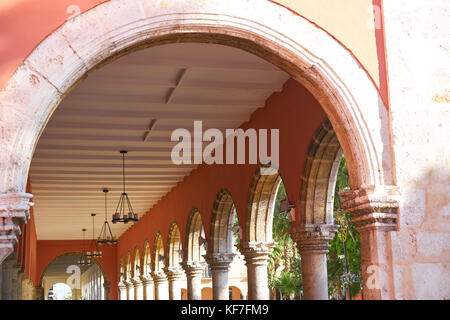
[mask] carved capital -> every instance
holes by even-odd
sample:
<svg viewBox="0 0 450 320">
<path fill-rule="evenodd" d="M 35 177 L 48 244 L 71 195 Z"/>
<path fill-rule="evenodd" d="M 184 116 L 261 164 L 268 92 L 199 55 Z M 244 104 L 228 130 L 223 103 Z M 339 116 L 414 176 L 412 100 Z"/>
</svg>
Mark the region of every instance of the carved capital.
<svg viewBox="0 0 450 320">
<path fill-rule="evenodd" d="M 155 283 L 159 283 L 162 282 L 167 281 L 167 276 L 164 272 L 164 271 L 159 270 L 157 271 L 153 271 L 151 274 L 152 277 Z"/>
<path fill-rule="evenodd" d="M 209 265 L 212 271 L 213 270 L 219 270 L 228 271 L 229 267 L 233 260 L 236 254 L 232 253 L 210 253 L 208 254 L 203 256 Z"/>
<path fill-rule="evenodd" d="M 153 282 L 153 278 L 149 275 L 141 275 L 140 277 L 140 281 L 145 285 L 152 284 Z"/>
<path fill-rule="evenodd" d="M 290 234 L 293 240 L 297 243 L 300 253 L 313 253 L 326 254 L 328 251 L 330 245 L 330 241 L 334 238 L 335 233 L 338 229 L 338 226 L 334 225 L 322 224 L 302 224 L 290 228 L 288 231 Z"/>
<path fill-rule="evenodd" d="M 29 218 L 30 199 L 32 198 L 32 195 L 27 193 L 4 193 L 0 195 L 0 262 L 13 251 L 14 244 L 18 241 L 17 236 L 21 234 L 19 225 L 26 222 Z"/>
<path fill-rule="evenodd" d="M 196 277 L 194 276 L 200 277 L 204 274 L 203 273 L 205 267 L 205 263 L 200 261 L 187 261 L 189 262 L 184 262 L 183 261 L 182 266 L 185 272 L 188 277 Z"/>
<path fill-rule="evenodd" d="M 338 193 L 345 199 L 340 206 L 344 211 L 352 214 L 352 222 L 355 223 L 358 231 L 366 229 L 380 229 L 384 231 L 392 231 L 396 229 L 397 219 L 400 196 L 399 187 L 393 186 L 365 185 L 359 189 L 346 191 Z"/>
<path fill-rule="evenodd" d="M 165 272 L 169 280 L 175 280 L 183 278 L 185 274 L 181 266 L 172 266 L 165 268 Z"/>
<path fill-rule="evenodd" d="M 275 245 L 273 242 L 241 242 L 239 246 L 239 250 L 245 258 L 247 265 L 251 264 L 255 265 L 256 264 L 267 264 L 268 258 L 272 252 Z"/>
</svg>

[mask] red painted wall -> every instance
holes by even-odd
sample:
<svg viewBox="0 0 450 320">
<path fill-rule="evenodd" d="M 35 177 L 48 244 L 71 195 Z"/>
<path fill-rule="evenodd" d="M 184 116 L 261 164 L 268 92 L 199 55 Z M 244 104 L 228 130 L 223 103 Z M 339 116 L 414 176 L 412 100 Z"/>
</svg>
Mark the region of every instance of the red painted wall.
<svg viewBox="0 0 450 320">
<path fill-rule="evenodd" d="M 37 283 L 39 283 L 41 277 L 47 265 L 60 255 L 72 252 L 81 252 L 83 248 L 83 240 L 37 240 L 37 250 L 39 254 L 37 260 L 36 274 L 37 276 Z M 116 254 L 117 249 L 115 245 L 103 245 L 99 247 L 102 252 L 102 257 L 98 258 L 98 260 L 105 271 L 107 280 L 111 282 L 110 293 L 110 300 L 116 300 L 118 291 L 117 285 L 118 279 L 117 261 Z M 86 248 L 89 244 L 88 239 L 85 244 Z"/>
<path fill-rule="evenodd" d="M 138 245 L 142 253 L 144 241 L 148 239 L 152 253 L 155 234 L 160 231 L 163 237 L 166 248 L 169 228 L 172 221 L 176 220 L 180 229 L 182 242 L 184 242 L 187 221 L 189 213 L 194 206 L 199 209 L 206 235 L 209 236 L 211 210 L 216 196 L 221 187 L 226 187 L 233 197 L 241 226 L 244 230 L 245 218 L 250 187 L 257 165 L 201 165 L 174 188 L 141 218 L 139 222 L 130 227 L 119 239 L 118 246 L 117 267 L 121 256 L 125 260 L 128 249 L 132 256 L 134 247 Z M 264 108 L 256 110 L 248 121 L 240 127 L 244 129 L 251 128 L 280 128 L 280 166 L 279 171 L 283 179 L 290 202 L 297 204 L 300 190 L 300 178 L 303 170 L 304 160 L 310 142 L 314 134 L 326 117 L 319 104 L 307 90 L 291 78 L 285 84 L 282 92 L 272 94 L 267 100 Z"/>
</svg>

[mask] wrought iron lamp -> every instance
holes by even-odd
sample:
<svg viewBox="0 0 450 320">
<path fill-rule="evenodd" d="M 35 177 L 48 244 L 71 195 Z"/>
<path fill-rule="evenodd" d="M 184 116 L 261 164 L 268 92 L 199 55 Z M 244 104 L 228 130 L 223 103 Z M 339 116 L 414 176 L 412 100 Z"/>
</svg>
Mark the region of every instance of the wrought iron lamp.
<svg viewBox="0 0 450 320">
<path fill-rule="evenodd" d="M 138 222 L 138 214 L 133 211 L 130 201 L 127 194 L 125 190 L 125 154 L 129 152 L 125 150 L 121 150 L 120 153 L 122 154 L 123 158 L 123 192 L 120 197 L 115 213 L 113 214 L 112 223 L 122 222 L 127 224 L 129 221 Z"/>
<path fill-rule="evenodd" d="M 107 220 L 107 194 L 109 191 L 106 187 L 103 191 L 105 195 L 105 220 L 100 233 L 99 237 L 97 238 L 97 242 L 99 245 L 104 244 L 109 244 L 109 245 L 118 243 L 117 242 L 117 238 L 113 235 L 108 221 Z"/>
<path fill-rule="evenodd" d="M 86 229 L 84 228 L 82 229 L 83 233 L 83 249 L 80 255 L 80 259 L 77 261 L 78 265 L 82 266 L 86 266 L 91 264 L 91 260 L 89 256 L 87 254 L 85 250 L 85 245 L 84 247 L 85 241 L 85 233 Z"/>
<path fill-rule="evenodd" d="M 87 256 L 91 258 L 94 257 L 100 257 L 102 256 L 102 252 L 99 250 L 96 239 L 94 233 L 94 220 L 96 215 L 95 213 L 91 213 L 91 215 L 93 219 L 93 229 L 92 227 L 93 236 L 90 245 L 90 251 L 87 252 Z"/>
</svg>

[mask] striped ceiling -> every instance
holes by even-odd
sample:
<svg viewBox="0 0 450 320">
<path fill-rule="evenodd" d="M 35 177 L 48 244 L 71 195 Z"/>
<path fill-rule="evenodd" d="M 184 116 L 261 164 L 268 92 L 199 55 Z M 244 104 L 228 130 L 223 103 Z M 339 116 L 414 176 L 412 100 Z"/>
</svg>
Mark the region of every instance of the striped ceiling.
<svg viewBox="0 0 450 320">
<path fill-rule="evenodd" d="M 108 220 L 110 220 L 122 191 L 122 157 L 118 150 L 124 149 L 129 151 L 125 159 L 128 193 L 135 212 L 142 216 L 166 193 L 194 169 L 194 165 L 174 165 L 171 160 L 171 149 L 177 143 L 170 141 L 172 131 L 177 128 L 187 128 L 192 132 L 193 120 L 203 120 L 203 129 L 212 128 L 224 129 L 239 127 L 258 108 L 263 107 L 265 100 L 275 91 L 279 91 L 289 76 L 264 60 L 238 49 L 214 44 L 183 43 L 159 46 L 139 51 L 121 58 L 93 73 L 68 95 L 61 103 L 49 121 L 38 143 L 32 162 L 30 170 L 38 239 L 46 240 L 63 239 L 82 239 L 81 228 L 88 228 L 87 236 L 92 238 L 92 223 L 91 212 L 97 213 L 94 235 L 98 236 L 104 217 L 104 195 L 101 188 L 110 188 L 108 195 Z M 114 233 L 118 237 L 132 224 L 111 224 Z"/>
</svg>

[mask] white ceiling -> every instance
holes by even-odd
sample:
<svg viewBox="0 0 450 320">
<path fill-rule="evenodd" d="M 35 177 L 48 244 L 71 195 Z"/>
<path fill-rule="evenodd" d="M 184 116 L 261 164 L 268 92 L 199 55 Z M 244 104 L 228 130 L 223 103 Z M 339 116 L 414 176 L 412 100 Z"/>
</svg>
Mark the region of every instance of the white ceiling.
<svg viewBox="0 0 450 320">
<path fill-rule="evenodd" d="M 110 220 L 122 190 L 122 157 L 118 150 L 124 149 L 130 151 L 126 156 L 127 189 L 134 211 L 141 216 L 196 166 L 190 165 L 175 166 L 171 161 L 171 149 L 177 143 L 169 141 L 172 131 L 177 128 L 186 128 L 192 131 L 194 120 L 203 120 L 203 130 L 211 127 L 221 129 L 239 127 L 275 91 L 279 91 L 289 76 L 264 60 L 238 49 L 214 44 L 183 43 L 159 46 L 133 53 L 115 61 L 92 74 L 65 98 L 52 116 L 39 141 L 33 158 L 30 170 L 38 239 L 44 240 L 63 239 L 82 239 L 81 228 L 87 228 L 87 236 L 92 237 L 92 223 L 91 212 L 96 212 L 95 237 L 99 233 L 104 217 L 104 195 L 101 188 L 107 187 L 111 189 L 108 195 L 108 220 Z M 120 224 L 112 225 L 114 235 L 118 237 L 132 224 Z M 145 143 L 143 137 L 152 119 L 157 119 L 148 139 Z"/>
</svg>

